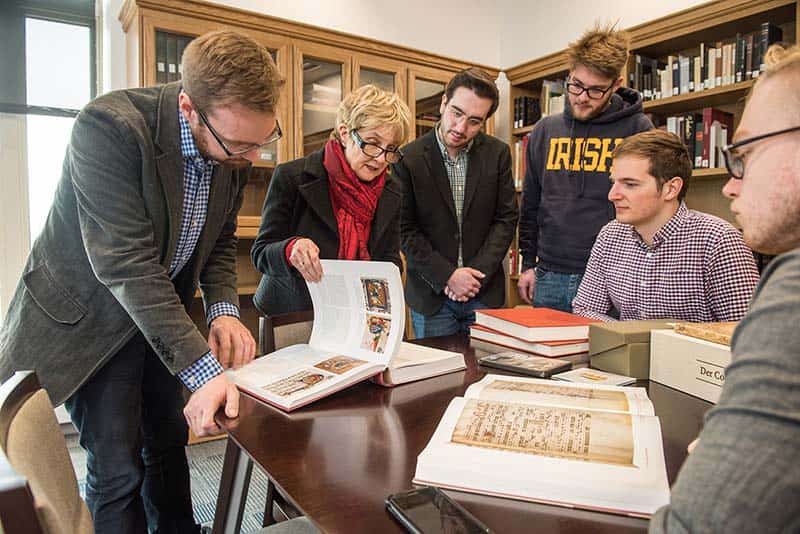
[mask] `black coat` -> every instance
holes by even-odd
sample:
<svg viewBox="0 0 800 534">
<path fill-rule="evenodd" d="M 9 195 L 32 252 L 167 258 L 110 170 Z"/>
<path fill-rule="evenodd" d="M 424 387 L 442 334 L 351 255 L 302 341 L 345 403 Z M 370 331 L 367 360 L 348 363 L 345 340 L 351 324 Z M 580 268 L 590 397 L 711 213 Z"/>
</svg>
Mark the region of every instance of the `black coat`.
<svg viewBox="0 0 800 534">
<path fill-rule="evenodd" d="M 254 303 L 261 312 L 270 316 L 312 308 L 310 296 L 305 282 L 299 272 L 288 264 L 285 254 L 286 245 L 295 237 L 308 237 L 320 248 L 320 259 L 338 259 L 339 237 L 337 223 L 330 200 L 328 176 L 323 164 L 324 149 L 307 156 L 278 166 L 274 171 L 262 211 L 262 222 L 251 251 L 251 258 L 257 270 L 264 274 L 254 296 Z M 387 173 L 385 186 L 377 205 L 367 247 L 372 260 L 393 262 L 400 266 L 399 246 L 400 242 L 399 221 L 401 202 L 401 189 L 396 179 Z"/>
<path fill-rule="evenodd" d="M 417 312 L 427 315 L 437 312 L 446 297 L 442 291 L 453 271 L 457 268 L 459 231 L 451 187 L 434 130 L 403 148 L 405 158 L 393 168 L 403 185 L 404 195 L 401 224 L 402 247 L 407 263 L 406 301 Z M 479 133 L 470 149 L 461 227 L 464 266 L 474 268 L 487 275 L 476 298 L 489 307 L 502 307 L 505 299 L 505 279 L 502 265 L 515 231 L 518 213 L 512 176 L 510 151 L 507 144 L 491 136 Z"/>
</svg>

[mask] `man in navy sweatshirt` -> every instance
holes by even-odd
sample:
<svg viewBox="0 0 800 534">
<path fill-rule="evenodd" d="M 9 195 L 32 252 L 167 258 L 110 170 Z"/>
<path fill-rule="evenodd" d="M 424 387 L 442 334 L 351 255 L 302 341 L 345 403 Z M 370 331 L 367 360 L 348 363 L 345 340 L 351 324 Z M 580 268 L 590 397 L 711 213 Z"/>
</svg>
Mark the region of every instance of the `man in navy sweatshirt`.
<svg viewBox="0 0 800 534">
<path fill-rule="evenodd" d="M 642 112 L 642 97 L 635 91 L 621 86 L 623 80 L 620 74 L 628 58 L 628 36 L 611 28 L 594 27 L 569 47 L 570 70 L 566 85 L 568 100 L 564 112 L 540 119 L 531 133 L 528 146 L 522 205 L 520 215 L 519 242 L 524 264 L 517 288 L 523 300 L 534 305 L 570 312 L 598 231 L 614 217 L 614 207 L 608 200 L 611 155 L 616 145 L 626 137 L 654 127 Z"/>
</svg>

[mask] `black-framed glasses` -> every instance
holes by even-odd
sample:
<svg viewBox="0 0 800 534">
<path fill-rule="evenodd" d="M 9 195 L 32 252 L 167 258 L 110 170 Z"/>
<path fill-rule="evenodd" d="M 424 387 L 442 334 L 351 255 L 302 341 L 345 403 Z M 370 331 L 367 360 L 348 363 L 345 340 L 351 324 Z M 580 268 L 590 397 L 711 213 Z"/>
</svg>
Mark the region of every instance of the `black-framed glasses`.
<svg viewBox="0 0 800 534">
<path fill-rule="evenodd" d="M 264 147 L 278 141 L 282 136 L 282 131 L 277 120 L 275 128 L 270 136 L 264 142 L 233 148 L 229 148 L 209 122 L 207 117 L 204 112 L 199 109 L 195 108 L 200 118 L 204 125 L 209 131 L 223 150 L 227 157 L 231 157 L 245 154 Z"/>
<path fill-rule="evenodd" d="M 468 125 L 472 128 L 481 128 L 487 119 L 473 116 L 469 116 L 462 110 L 456 106 L 448 102 L 447 107 L 448 111 L 450 112 L 456 122 L 460 122 L 462 119 L 466 119 Z"/>
<path fill-rule="evenodd" d="M 380 156 L 385 154 L 385 159 L 388 163 L 393 164 L 400 162 L 404 156 L 402 152 L 398 149 L 390 149 L 384 148 L 375 143 L 364 141 L 355 128 L 351 132 L 351 137 L 365 155 L 372 158 L 379 158 Z"/>
<path fill-rule="evenodd" d="M 725 146 L 721 149 L 722 151 L 726 168 L 731 177 L 738 179 L 742 179 L 744 174 L 744 159 L 742 155 L 736 153 L 735 150 L 740 147 L 751 143 L 779 135 L 796 131 L 800 131 L 800 125 L 793 127 L 751 137 Z"/>
<path fill-rule="evenodd" d="M 615 82 L 605 89 L 594 87 L 587 88 L 577 82 L 569 81 L 565 84 L 568 92 L 575 96 L 579 96 L 584 92 L 586 92 L 588 97 L 595 100 L 601 99 L 606 93 L 614 87 Z"/>
</svg>

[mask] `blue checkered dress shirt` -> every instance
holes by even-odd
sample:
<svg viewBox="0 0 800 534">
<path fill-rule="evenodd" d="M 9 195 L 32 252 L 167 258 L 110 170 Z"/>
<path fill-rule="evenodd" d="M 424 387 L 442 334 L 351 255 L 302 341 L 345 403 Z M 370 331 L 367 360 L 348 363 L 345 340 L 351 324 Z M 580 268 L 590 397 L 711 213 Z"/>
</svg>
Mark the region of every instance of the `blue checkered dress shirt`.
<svg viewBox="0 0 800 534">
<path fill-rule="evenodd" d="M 211 179 L 216 162 L 206 159 L 201 155 L 191 132 L 188 122 L 179 110 L 178 116 L 180 129 L 181 149 L 184 161 L 184 180 L 183 209 L 179 237 L 175 255 L 170 266 L 170 277 L 174 278 L 188 262 L 194 251 L 206 220 Z M 194 391 L 198 389 L 211 379 L 222 373 L 223 369 L 210 350 L 195 362 L 179 372 L 177 376 L 189 390 Z M 239 310 L 235 305 L 225 302 L 218 302 L 211 306 L 207 313 L 207 320 L 209 324 L 216 318 L 222 315 L 239 316 Z"/>
</svg>

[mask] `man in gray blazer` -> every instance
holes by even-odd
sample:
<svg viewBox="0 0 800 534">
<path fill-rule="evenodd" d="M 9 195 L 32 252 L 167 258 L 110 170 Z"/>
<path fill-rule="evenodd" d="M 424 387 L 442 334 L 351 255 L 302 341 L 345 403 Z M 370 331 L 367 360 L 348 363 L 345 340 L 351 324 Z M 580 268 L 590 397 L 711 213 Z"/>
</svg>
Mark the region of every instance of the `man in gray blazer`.
<svg viewBox="0 0 800 534">
<path fill-rule="evenodd" d="M 401 249 L 406 256 L 408 269 L 405 296 L 410 306 L 415 335 L 420 338 L 446 335 L 466 331 L 474 321 L 475 309 L 504 306 L 505 286 L 503 262 L 514 234 L 518 215 L 511 169 L 510 149 L 506 143 L 480 131 L 497 108 L 499 97 L 494 80 L 482 69 L 472 68 L 456 74 L 448 83 L 440 105 L 441 119 L 433 130 L 403 148 L 405 158 L 393 168 L 403 184 L 404 194 L 401 215 Z"/>
<path fill-rule="evenodd" d="M 731 178 L 722 191 L 732 200 L 731 208 L 743 230 L 745 242 L 754 250 L 778 256 L 769 263 L 755 292 L 748 311 L 735 330 L 731 343 L 732 360 L 725 373 L 725 382 L 717 405 L 708 412 L 697 445 L 684 463 L 671 492 L 670 504 L 657 511 L 650 524 L 650 533 L 784 533 L 800 531 L 800 328 L 800 183 L 800 47 L 771 46 L 764 59 L 768 69 L 759 76 L 746 105 L 732 143 L 722 149 Z"/>
<path fill-rule="evenodd" d="M 250 332 L 239 322 L 235 272 L 236 220 L 251 163 L 260 148 L 281 136 L 275 115 L 282 80 L 267 49 L 250 38 L 232 32 L 214 32 L 195 39 L 185 50 L 182 63 L 183 81 L 159 87 L 112 92 L 89 103 L 76 118 L 54 202 L 42 233 L 35 242 L 0 334 L 0 378 L 6 379 L 14 370 L 33 369 L 55 404 L 65 402 L 87 454 L 87 500 L 98 533 L 195 532 L 185 451 L 188 423 L 199 436 L 220 431 L 212 417 L 221 406 L 231 418 L 238 414 L 238 393 L 222 372 L 224 367 L 237 366 L 254 358 L 255 344 Z M 210 331 L 207 342 L 187 313 L 197 287 L 201 289 Z M 182 384 L 193 393 L 183 412 Z"/>
</svg>

